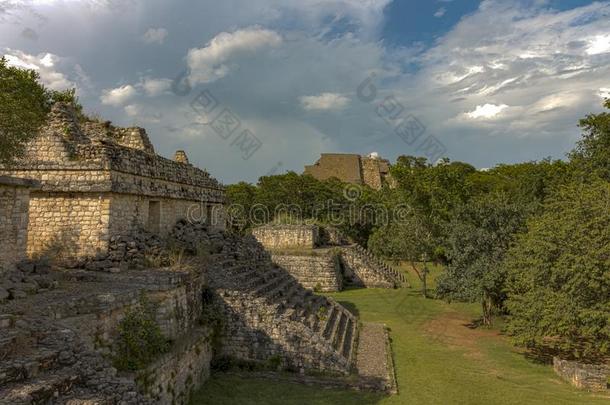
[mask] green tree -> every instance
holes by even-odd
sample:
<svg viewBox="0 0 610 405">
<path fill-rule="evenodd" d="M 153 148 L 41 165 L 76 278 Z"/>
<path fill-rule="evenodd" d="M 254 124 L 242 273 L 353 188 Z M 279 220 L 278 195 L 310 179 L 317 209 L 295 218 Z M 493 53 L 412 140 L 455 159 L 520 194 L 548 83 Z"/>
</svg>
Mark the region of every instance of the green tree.
<svg viewBox="0 0 610 405">
<path fill-rule="evenodd" d="M 580 120 L 579 127 L 583 128 L 583 134 L 582 138 L 577 144 L 575 148 L 569 155 L 570 159 L 581 172 L 581 176 L 584 180 L 592 173 L 606 180 L 610 180 L 610 113 L 606 112 L 596 114 L 590 114 Z M 605 108 L 610 109 L 610 99 L 606 99 L 604 103 Z"/>
<path fill-rule="evenodd" d="M 510 313 L 508 329 L 518 343 L 533 348 L 556 350 L 570 357 L 599 359 L 610 354 L 610 186 L 604 181 L 598 180 L 589 185 L 578 182 L 563 187 L 545 204 L 543 214 L 528 221 L 526 233 L 518 237 L 515 245 L 509 251 L 503 266 L 508 275 L 506 291 L 508 295 L 506 305 Z"/>
<path fill-rule="evenodd" d="M 50 107 L 50 93 L 38 82 L 39 74 L 33 70 L 26 70 L 8 66 L 6 59 L 4 57 L 0 59 L 0 163 L 9 163 L 23 155 L 26 143 L 35 136 L 40 126 L 44 123 Z"/>
<path fill-rule="evenodd" d="M 422 283 L 422 295 L 427 298 L 427 276 L 429 272 L 429 264 L 434 258 L 434 252 L 435 242 L 428 217 L 412 210 L 407 216 L 398 221 L 392 222 L 385 226 L 379 228 L 372 234 L 369 240 L 369 247 L 375 254 L 396 262 L 404 261 L 408 263 L 416 274 Z M 417 266 L 421 262 L 421 269 Z"/>
<path fill-rule="evenodd" d="M 483 323 L 487 325 L 491 323 L 493 313 L 501 309 L 505 298 L 504 287 L 505 273 L 501 265 L 504 256 L 515 234 L 523 229 L 525 214 L 522 206 L 509 202 L 505 195 L 492 195 L 475 199 L 458 209 L 454 218 L 448 225 L 448 234 L 446 251 L 449 263 L 445 271 L 437 281 L 437 295 L 448 300 L 456 300 L 472 302 L 480 302 L 482 307 Z"/>
</svg>

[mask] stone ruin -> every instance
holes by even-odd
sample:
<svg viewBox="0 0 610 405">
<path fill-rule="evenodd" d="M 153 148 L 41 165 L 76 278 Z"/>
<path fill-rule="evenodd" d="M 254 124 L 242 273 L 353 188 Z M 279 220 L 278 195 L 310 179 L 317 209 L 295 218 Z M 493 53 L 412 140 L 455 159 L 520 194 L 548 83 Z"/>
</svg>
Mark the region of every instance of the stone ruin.
<svg viewBox="0 0 610 405">
<path fill-rule="evenodd" d="M 63 256 L 74 258 L 90 257 L 107 253 L 112 238 L 129 234 L 142 228 L 161 236 L 167 234 L 178 220 L 190 216 L 218 227 L 224 227 L 224 191 L 222 186 L 206 172 L 190 165 L 183 151 L 178 151 L 175 162 L 157 155 L 143 128 L 118 128 L 106 123 L 83 120 L 67 105 L 57 103 L 52 107 L 48 123 L 28 146 L 25 157 L 9 167 L 0 168 L 0 174 L 39 181 L 42 188 L 33 190 L 30 195 L 27 252 L 30 256 L 43 255 L 59 246 Z"/>
<path fill-rule="evenodd" d="M 384 184 L 394 187 L 394 182 L 390 173 L 390 164 L 388 160 L 381 158 L 375 154 L 371 154 L 367 156 L 363 156 L 355 154 L 333 153 L 323 153 L 320 158 L 312 165 L 305 166 L 304 174 L 308 174 L 319 180 L 324 180 L 332 178 L 336 178 L 344 182 L 361 185 L 365 185 L 377 190 L 381 189 Z"/>
<path fill-rule="evenodd" d="M 185 404 L 213 370 L 248 370 L 261 376 L 280 378 L 289 370 L 294 381 L 325 386 L 396 392 L 388 335 L 383 325 L 361 323 L 357 317 L 333 299 L 315 294 L 278 263 L 253 236 L 243 237 L 224 232 L 224 188 L 206 173 L 189 164 L 185 153 L 176 153 L 176 162 L 157 156 L 143 129 L 122 129 L 103 123 L 80 120 L 67 105 L 55 104 L 48 124 L 28 147 L 27 157 L 1 172 L 12 177 L 0 183 L 0 235 L 3 241 L 19 241 L 2 247 L 2 271 L 0 275 L 0 403 L 15 404 L 47 403 L 76 404 Z M 142 296 L 154 305 L 154 318 L 171 347 L 143 369 L 119 372 L 113 363 L 121 322 L 127 313 L 141 304 Z"/>
<path fill-rule="evenodd" d="M 311 225 L 282 225 L 270 224 L 256 228 L 252 231 L 253 235 L 271 254 L 272 260 L 292 275 L 306 288 L 324 292 L 339 291 L 349 285 L 373 288 L 395 288 L 407 285 L 405 277 L 401 272 L 393 268 L 356 243 L 350 243 L 346 237 L 334 227 Z"/>
</svg>

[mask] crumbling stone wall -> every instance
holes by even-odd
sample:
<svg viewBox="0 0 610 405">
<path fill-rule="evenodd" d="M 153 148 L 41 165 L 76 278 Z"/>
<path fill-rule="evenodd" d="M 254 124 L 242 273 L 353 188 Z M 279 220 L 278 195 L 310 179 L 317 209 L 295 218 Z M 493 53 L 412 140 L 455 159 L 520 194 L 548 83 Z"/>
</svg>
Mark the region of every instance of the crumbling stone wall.
<svg viewBox="0 0 610 405">
<path fill-rule="evenodd" d="M 304 287 L 316 291 L 325 292 L 340 291 L 343 287 L 343 282 L 338 253 L 331 250 L 325 250 L 319 253 L 311 252 L 282 252 L 274 251 L 272 255 L 272 260 L 297 280 Z"/>
<path fill-rule="evenodd" d="M 29 204 L 30 188 L 36 187 L 36 183 L 24 180 L 0 176 L 0 276 L 6 271 L 14 269 L 15 264 L 24 259 L 26 255 L 26 250 Z"/>
<path fill-rule="evenodd" d="M 381 189 L 382 185 L 382 176 L 380 170 L 380 160 L 373 158 L 364 158 L 364 156 L 361 160 L 362 168 L 362 174 L 363 182 L 370 187 L 377 190 Z"/>
<path fill-rule="evenodd" d="M 252 233 L 259 243 L 261 243 L 265 248 L 272 249 L 293 249 L 297 248 L 306 249 L 311 249 L 315 247 L 319 244 L 319 228 L 314 225 L 266 225 L 253 230 Z"/>
<path fill-rule="evenodd" d="M 587 364 L 575 361 L 563 360 L 557 357 L 553 357 L 553 366 L 556 373 L 565 380 L 569 382 L 574 386 L 592 391 L 605 391 L 609 389 L 608 383 L 608 379 L 610 375 L 610 366 L 602 364 Z"/>
</svg>

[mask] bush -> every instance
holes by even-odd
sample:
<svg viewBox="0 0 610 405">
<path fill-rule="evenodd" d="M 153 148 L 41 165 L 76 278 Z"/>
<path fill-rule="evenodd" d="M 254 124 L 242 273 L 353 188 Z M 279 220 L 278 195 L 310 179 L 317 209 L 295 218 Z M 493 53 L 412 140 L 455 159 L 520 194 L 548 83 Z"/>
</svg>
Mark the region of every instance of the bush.
<svg viewBox="0 0 610 405">
<path fill-rule="evenodd" d="M 157 358 L 161 354 L 166 353 L 169 349 L 170 345 L 168 340 L 162 335 L 161 330 L 155 319 L 155 309 L 154 305 L 150 303 L 144 294 L 142 294 L 137 305 L 127 311 L 126 315 L 119 324 L 118 329 L 119 335 L 116 344 L 116 352 L 114 360 L 115 367 L 120 370 L 138 370 L 144 368 Z"/>
</svg>

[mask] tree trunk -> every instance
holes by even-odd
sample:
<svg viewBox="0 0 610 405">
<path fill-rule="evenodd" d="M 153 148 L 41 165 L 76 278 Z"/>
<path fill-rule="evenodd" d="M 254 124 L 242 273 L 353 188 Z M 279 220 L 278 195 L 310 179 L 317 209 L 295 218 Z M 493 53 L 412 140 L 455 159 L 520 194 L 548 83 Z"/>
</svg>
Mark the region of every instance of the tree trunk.
<svg viewBox="0 0 610 405">
<path fill-rule="evenodd" d="M 426 297 L 427 299 L 427 272 L 424 268 L 424 270 L 422 273 L 422 293 L 425 299 Z"/>
<path fill-rule="evenodd" d="M 427 297 L 427 271 L 425 263 L 424 264 L 424 269 L 420 272 L 414 262 L 410 261 L 409 263 L 414 271 L 415 272 L 422 283 L 422 294 L 426 299 Z"/>
<path fill-rule="evenodd" d="M 483 324 L 487 326 L 491 325 L 492 319 L 492 303 L 490 298 L 485 296 L 483 299 L 482 303 L 483 317 Z"/>
</svg>

